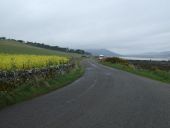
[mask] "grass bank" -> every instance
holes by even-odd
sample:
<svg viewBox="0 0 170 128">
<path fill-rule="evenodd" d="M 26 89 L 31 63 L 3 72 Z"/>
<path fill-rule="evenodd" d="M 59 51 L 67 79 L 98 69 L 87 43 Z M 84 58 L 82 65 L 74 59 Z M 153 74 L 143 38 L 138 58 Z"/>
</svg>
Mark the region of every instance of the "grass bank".
<svg viewBox="0 0 170 128">
<path fill-rule="evenodd" d="M 43 80 L 37 79 L 31 81 L 26 84 L 23 85 L 7 93 L 8 92 L 0 92 L 0 109 L 1 109 L 7 106 L 21 102 L 27 100 L 31 99 L 40 95 L 45 94 L 47 93 L 55 90 L 65 86 L 71 83 L 83 75 L 84 71 L 83 67 L 77 66 L 75 68 L 70 71 L 70 72 L 63 75 L 60 75 L 54 78 L 51 78 L 47 80 Z"/>
<path fill-rule="evenodd" d="M 153 79 L 154 80 L 156 80 L 167 83 L 170 83 L 170 71 L 168 72 L 169 71 L 155 70 L 155 71 L 143 69 L 138 69 L 133 66 L 134 65 L 130 65 L 126 66 L 128 65 L 119 64 L 108 62 L 102 62 L 102 64 L 107 66 L 122 70 L 132 73 L 134 73 L 134 74 L 142 76 Z"/>
<path fill-rule="evenodd" d="M 16 41 L 6 40 L 0 40 L 0 53 L 7 54 L 20 54 L 35 55 L 60 55 L 65 56 L 70 54 L 67 54 L 63 52 L 51 50 L 40 48 L 28 45 L 24 44 L 26 43 L 21 43 Z"/>
</svg>

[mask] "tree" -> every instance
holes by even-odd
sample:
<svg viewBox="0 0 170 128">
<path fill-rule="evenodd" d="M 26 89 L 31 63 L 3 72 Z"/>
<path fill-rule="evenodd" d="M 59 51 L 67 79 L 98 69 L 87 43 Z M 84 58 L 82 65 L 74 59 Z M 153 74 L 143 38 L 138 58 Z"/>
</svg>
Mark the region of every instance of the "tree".
<svg viewBox="0 0 170 128">
<path fill-rule="evenodd" d="M 0 37 L 0 40 L 6 40 L 6 37 Z"/>
</svg>

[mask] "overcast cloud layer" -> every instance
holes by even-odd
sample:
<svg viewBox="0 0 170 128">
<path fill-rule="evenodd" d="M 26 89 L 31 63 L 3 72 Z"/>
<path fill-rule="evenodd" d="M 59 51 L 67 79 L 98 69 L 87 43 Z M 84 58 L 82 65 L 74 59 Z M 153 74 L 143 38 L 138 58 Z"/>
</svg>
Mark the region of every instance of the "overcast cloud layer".
<svg viewBox="0 0 170 128">
<path fill-rule="evenodd" d="M 166 51 L 170 50 L 170 0 L 26 0 L 0 0 L 0 14 L 1 18 L 0 23 L 0 36 L 5 36 L 11 38 L 33 41 L 48 43 L 48 44 L 61 46 L 73 48 L 105 48 L 119 53 L 126 54 L 158 51 Z"/>
</svg>

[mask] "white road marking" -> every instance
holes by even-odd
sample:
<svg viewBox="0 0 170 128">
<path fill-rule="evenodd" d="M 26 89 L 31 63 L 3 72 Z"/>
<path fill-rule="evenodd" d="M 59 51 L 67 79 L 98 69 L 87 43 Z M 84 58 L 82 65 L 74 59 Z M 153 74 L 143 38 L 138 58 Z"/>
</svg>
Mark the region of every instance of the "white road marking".
<svg viewBox="0 0 170 128">
<path fill-rule="evenodd" d="M 80 94 L 77 98 L 79 98 L 86 94 L 88 91 L 89 93 L 89 90 L 93 88 L 93 86 L 94 88 L 97 82 L 97 79 L 95 79 L 93 84 L 87 88 L 84 92 Z M 65 102 L 68 103 L 66 104 L 72 103 L 76 101 L 76 98 L 72 98 L 74 99 L 71 99 Z"/>
<path fill-rule="evenodd" d="M 95 86 L 97 82 L 97 80 L 95 79 L 93 84 L 87 88 L 87 90 L 83 92 L 83 93 L 78 96 L 79 97 L 83 96 L 84 95 L 91 89 L 94 87 L 95 87 Z"/>
</svg>

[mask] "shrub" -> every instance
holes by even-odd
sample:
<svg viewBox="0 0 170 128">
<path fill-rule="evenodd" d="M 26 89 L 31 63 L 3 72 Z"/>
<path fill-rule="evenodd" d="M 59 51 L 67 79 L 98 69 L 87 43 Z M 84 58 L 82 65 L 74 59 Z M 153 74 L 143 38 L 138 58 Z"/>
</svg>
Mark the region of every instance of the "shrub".
<svg viewBox="0 0 170 128">
<path fill-rule="evenodd" d="M 110 58 L 104 58 L 106 59 L 103 61 L 108 62 L 114 63 L 121 64 L 128 66 L 129 65 L 128 61 L 125 60 L 117 57 L 108 57 Z"/>
</svg>

